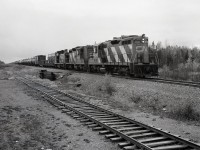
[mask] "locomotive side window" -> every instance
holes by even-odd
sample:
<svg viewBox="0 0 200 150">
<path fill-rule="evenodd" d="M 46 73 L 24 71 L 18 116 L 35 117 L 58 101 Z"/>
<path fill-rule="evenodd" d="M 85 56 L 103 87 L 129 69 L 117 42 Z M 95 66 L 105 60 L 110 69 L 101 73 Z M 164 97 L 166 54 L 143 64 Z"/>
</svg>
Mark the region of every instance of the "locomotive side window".
<svg viewBox="0 0 200 150">
<path fill-rule="evenodd" d="M 126 40 L 128 41 L 122 41 L 122 45 L 126 45 L 131 44 L 131 40 Z"/>
<path fill-rule="evenodd" d="M 120 40 L 115 40 L 111 41 L 111 43 L 112 45 L 117 44 L 119 44 Z"/>
</svg>

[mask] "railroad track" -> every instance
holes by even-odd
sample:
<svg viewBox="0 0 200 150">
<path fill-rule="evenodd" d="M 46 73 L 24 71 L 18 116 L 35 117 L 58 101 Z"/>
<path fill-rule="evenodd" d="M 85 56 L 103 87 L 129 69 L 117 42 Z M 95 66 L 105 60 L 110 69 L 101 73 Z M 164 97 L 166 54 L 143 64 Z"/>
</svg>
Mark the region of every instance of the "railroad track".
<svg viewBox="0 0 200 150">
<path fill-rule="evenodd" d="M 185 81 L 181 80 L 174 80 L 161 78 L 157 77 L 156 79 L 156 77 L 144 78 L 140 78 L 127 76 L 123 76 L 116 74 L 111 74 L 112 77 L 127 79 L 134 80 L 148 81 L 161 83 L 172 84 L 179 85 L 188 86 L 200 88 L 200 82 Z M 98 73 L 91 73 L 83 71 L 69 70 L 70 71 L 71 71 L 75 73 L 82 73 L 91 74 L 104 76 L 106 74 Z M 64 69 L 54 68 L 60 70 L 66 70 Z"/>
<path fill-rule="evenodd" d="M 185 81 L 181 80 L 175 80 L 160 78 L 140 78 L 125 76 L 112 75 L 113 77 L 126 78 L 124 79 L 137 80 L 148 81 L 161 83 L 172 84 L 187 86 L 195 87 L 200 88 L 200 82 Z"/>
<path fill-rule="evenodd" d="M 151 81 L 152 79 L 152 81 L 161 83 L 174 84 L 187 86 L 196 87 L 200 88 L 200 82 L 185 81 L 179 80 L 172 80 L 168 79 L 156 78 L 150 78 L 146 79 Z"/>
<path fill-rule="evenodd" d="M 189 81 L 177 80 L 167 79 L 156 77 L 158 78 L 154 77 L 140 78 L 136 77 L 124 76 L 116 74 L 111 74 L 112 77 L 127 79 L 132 80 L 137 80 L 146 81 L 155 82 L 162 83 L 171 84 L 180 85 L 194 87 L 200 88 L 200 82 L 195 82 Z M 98 73 L 90 73 L 82 71 L 77 71 L 73 70 L 73 72 L 78 73 L 84 73 L 97 75 L 101 75 L 102 76 L 106 74 Z"/>
<path fill-rule="evenodd" d="M 21 77 L 17 77 L 17 79 L 25 84 L 31 88 L 36 90 L 43 95 L 44 98 L 53 105 L 62 111 L 62 112 L 67 114 L 78 120 L 94 130 L 95 131 L 99 131 L 99 134 L 106 135 L 104 136 L 114 142 L 118 142 L 118 145 L 125 150 L 131 150 L 135 149 L 140 150 L 200 150 L 200 145 L 194 143 L 187 139 L 184 139 L 178 136 L 162 130 L 125 117 L 121 115 L 112 112 L 97 106 L 86 102 L 81 99 L 60 91 L 43 85 L 26 78 Z"/>
</svg>

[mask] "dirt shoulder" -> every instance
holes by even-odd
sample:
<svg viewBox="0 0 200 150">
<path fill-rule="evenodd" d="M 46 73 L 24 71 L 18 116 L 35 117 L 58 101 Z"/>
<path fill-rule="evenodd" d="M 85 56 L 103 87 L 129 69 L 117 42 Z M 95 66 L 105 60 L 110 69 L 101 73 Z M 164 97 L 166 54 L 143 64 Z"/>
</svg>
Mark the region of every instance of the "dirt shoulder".
<svg viewBox="0 0 200 150">
<path fill-rule="evenodd" d="M 39 149 L 44 150 L 81 150 L 106 149 L 108 150 L 113 149 L 118 149 L 117 145 L 110 142 L 102 136 L 101 136 L 84 126 L 79 122 L 64 114 L 57 110 L 49 104 L 39 95 L 21 83 L 20 83 L 15 80 L 0 80 L 0 142 L 0 149 L 5 150 L 15 149 L 18 150 L 34 150 Z"/>
</svg>

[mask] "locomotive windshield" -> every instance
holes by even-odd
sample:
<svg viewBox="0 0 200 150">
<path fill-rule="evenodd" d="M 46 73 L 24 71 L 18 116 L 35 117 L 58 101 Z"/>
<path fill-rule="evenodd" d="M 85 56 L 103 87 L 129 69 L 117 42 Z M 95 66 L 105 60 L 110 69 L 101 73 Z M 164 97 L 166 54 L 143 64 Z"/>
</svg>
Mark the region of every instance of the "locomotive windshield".
<svg viewBox="0 0 200 150">
<path fill-rule="evenodd" d="M 143 51 L 145 48 L 144 46 L 136 46 L 136 51 L 139 52 Z"/>
</svg>

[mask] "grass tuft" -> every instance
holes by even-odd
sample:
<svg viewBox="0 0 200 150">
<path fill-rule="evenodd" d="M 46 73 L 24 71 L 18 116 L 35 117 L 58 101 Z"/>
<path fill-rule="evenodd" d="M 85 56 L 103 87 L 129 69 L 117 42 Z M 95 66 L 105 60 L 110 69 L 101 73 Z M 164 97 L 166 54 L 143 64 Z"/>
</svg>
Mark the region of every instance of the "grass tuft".
<svg viewBox="0 0 200 150">
<path fill-rule="evenodd" d="M 102 91 L 107 94 L 111 96 L 111 94 L 112 96 L 115 91 L 116 93 L 116 86 L 112 83 L 111 78 L 111 76 L 109 75 L 105 75 L 105 76 L 101 82 L 97 85 L 97 89 L 100 91 Z"/>
<path fill-rule="evenodd" d="M 131 96 L 129 97 L 131 101 L 135 103 L 136 104 L 140 103 L 142 100 L 141 96 L 140 96 L 134 93 L 136 92 L 132 91 Z"/>
</svg>

